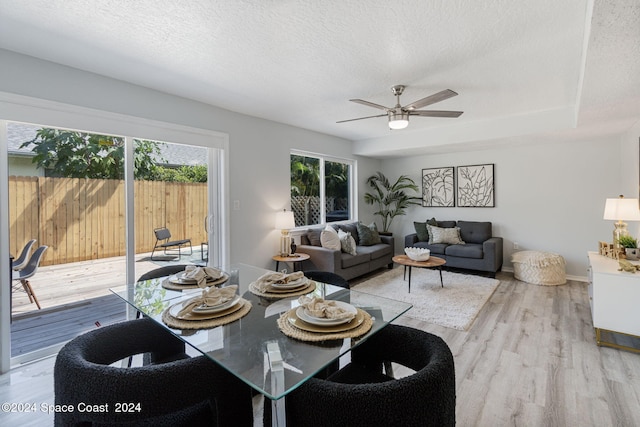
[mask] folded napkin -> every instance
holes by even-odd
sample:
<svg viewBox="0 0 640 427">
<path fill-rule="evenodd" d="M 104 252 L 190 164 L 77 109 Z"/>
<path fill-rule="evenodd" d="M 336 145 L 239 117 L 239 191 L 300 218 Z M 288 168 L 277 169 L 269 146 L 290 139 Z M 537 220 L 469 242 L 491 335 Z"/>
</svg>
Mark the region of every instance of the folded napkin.
<svg viewBox="0 0 640 427">
<path fill-rule="evenodd" d="M 255 285 L 257 289 L 262 292 L 268 291 L 271 285 L 276 284 L 286 284 L 300 279 L 304 277 L 304 272 L 295 272 L 290 274 L 279 272 L 270 272 L 265 274 L 256 280 Z"/>
<path fill-rule="evenodd" d="M 201 267 L 194 265 L 188 265 L 185 269 L 184 279 L 189 279 L 196 280 L 199 287 L 205 287 L 207 280 L 215 280 L 220 278 L 223 276 L 223 272 L 217 269 L 210 267 Z"/>
<path fill-rule="evenodd" d="M 320 318 L 335 319 L 347 319 L 351 320 L 355 317 L 355 313 L 346 310 L 336 305 L 336 301 L 325 301 L 323 298 L 302 296 L 297 300 L 308 312 L 312 316 Z"/>
<path fill-rule="evenodd" d="M 232 300 L 236 296 L 238 285 L 231 285 L 223 288 L 211 287 L 203 290 L 201 297 L 193 298 L 184 302 L 183 307 L 178 313 L 178 317 L 182 316 L 188 313 L 191 313 L 193 309 L 202 305 L 213 307 Z"/>
</svg>

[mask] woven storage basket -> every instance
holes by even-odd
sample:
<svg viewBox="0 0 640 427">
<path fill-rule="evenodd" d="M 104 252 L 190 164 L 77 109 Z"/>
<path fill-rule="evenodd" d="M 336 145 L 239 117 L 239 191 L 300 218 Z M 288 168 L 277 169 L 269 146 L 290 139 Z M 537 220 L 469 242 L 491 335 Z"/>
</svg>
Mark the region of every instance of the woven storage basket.
<svg viewBox="0 0 640 427">
<path fill-rule="evenodd" d="M 540 285 L 561 285 L 566 283 L 565 262 L 564 258 L 557 254 L 547 252 L 535 251 L 522 251 L 512 254 L 512 260 L 514 271 L 514 277 L 519 280 L 529 283 Z"/>
</svg>

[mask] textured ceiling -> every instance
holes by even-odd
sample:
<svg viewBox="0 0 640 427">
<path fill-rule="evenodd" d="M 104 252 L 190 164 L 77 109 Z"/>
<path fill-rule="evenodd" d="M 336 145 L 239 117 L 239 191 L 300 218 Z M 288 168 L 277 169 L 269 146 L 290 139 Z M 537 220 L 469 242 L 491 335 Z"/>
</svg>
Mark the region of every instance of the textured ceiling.
<svg viewBox="0 0 640 427">
<path fill-rule="evenodd" d="M 184 2 L 169 0 L 2 0 L 0 7 L 0 47 L 239 112 L 354 140 L 357 154 L 387 156 L 487 145 L 509 137 L 528 135 L 576 135 L 579 131 L 595 133 L 623 132 L 640 118 L 640 0 L 495 0 L 399 1 L 361 0 L 338 1 L 296 0 L 204 0 Z M 390 87 L 396 84 L 408 85 L 401 102 L 406 104 L 449 87 L 460 95 L 426 108 L 465 111 L 459 119 L 412 117 L 408 129 L 390 132 L 385 117 L 339 124 L 335 121 L 377 114 L 381 111 L 347 101 L 354 97 L 389 106 L 395 103 Z"/>
</svg>

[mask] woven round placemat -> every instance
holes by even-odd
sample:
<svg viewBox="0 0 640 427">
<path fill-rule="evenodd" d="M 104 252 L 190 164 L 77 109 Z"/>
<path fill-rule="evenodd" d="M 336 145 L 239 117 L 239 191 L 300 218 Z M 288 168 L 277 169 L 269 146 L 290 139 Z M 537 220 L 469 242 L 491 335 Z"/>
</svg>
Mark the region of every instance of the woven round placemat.
<svg viewBox="0 0 640 427">
<path fill-rule="evenodd" d="M 325 334 L 305 331 L 297 328 L 288 321 L 288 317 L 298 308 L 294 308 L 286 312 L 279 317 L 277 321 L 278 327 L 286 336 L 303 341 L 317 342 L 322 341 L 349 338 L 355 338 L 365 334 L 370 330 L 373 324 L 373 321 L 369 313 L 357 308 L 358 312 L 363 315 L 364 319 L 361 325 L 355 328 L 344 331 Z"/>
<path fill-rule="evenodd" d="M 263 297 L 267 298 L 276 299 L 287 298 L 297 296 L 305 295 L 316 290 L 316 282 L 311 280 L 307 286 L 298 290 L 290 292 L 261 292 L 252 282 L 249 286 L 249 290 L 252 294 Z"/>
<path fill-rule="evenodd" d="M 176 318 L 169 313 L 170 308 L 165 310 L 162 315 L 162 321 L 168 326 L 172 328 L 186 330 L 193 330 L 213 328 L 233 322 L 245 316 L 252 308 L 252 304 L 248 301 L 242 298 L 240 300 L 243 305 L 243 307 L 236 311 L 227 315 L 215 318 L 202 320 L 184 320 Z"/>
<path fill-rule="evenodd" d="M 197 284 L 180 284 L 174 283 L 169 281 L 169 279 L 165 279 L 161 284 L 163 288 L 171 290 L 179 290 L 194 289 L 198 288 Z"/>
</svg>

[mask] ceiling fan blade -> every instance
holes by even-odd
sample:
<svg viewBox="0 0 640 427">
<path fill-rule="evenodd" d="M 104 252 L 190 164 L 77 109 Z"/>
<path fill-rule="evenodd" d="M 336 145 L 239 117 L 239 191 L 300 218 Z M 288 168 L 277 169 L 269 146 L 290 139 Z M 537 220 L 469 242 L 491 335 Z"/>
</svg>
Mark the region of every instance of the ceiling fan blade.
<svg viewBox="0 0 640 427">
<path fill-rule="evenodd" d="M 410 111 L 445 100 L 459 94 L 449 89 L 445 89 L 445 90 L 421 99 L 406 106 L 402 109 Z"/>
<path fill-rule="evenodd" d="M 412 110 L 407 112 L 412 116 L 433 117 L 456 118 L 463 114 L 463 111 L 449 111 L 427 110 Z"/>
<path fill-rule="evenodd" d="M 385 114 L 380 114 L 382 115 L 378 115 L 365 117 L 358 118 L 339 121 L 335 122 L 337 123 L 341 123 L 353 121 L 365 119 L 380 117 L 386 117 L 389 115 Z"/>
<path fill-rule="evenodd" d="M 349 101 L 357 103 L 375 108 L 380 109 L 387 111 L 390 109 L 386 107 L 378 104 L 377 104 L 367 101 L 359 99 L 350 99 Z"/>
</svg>

